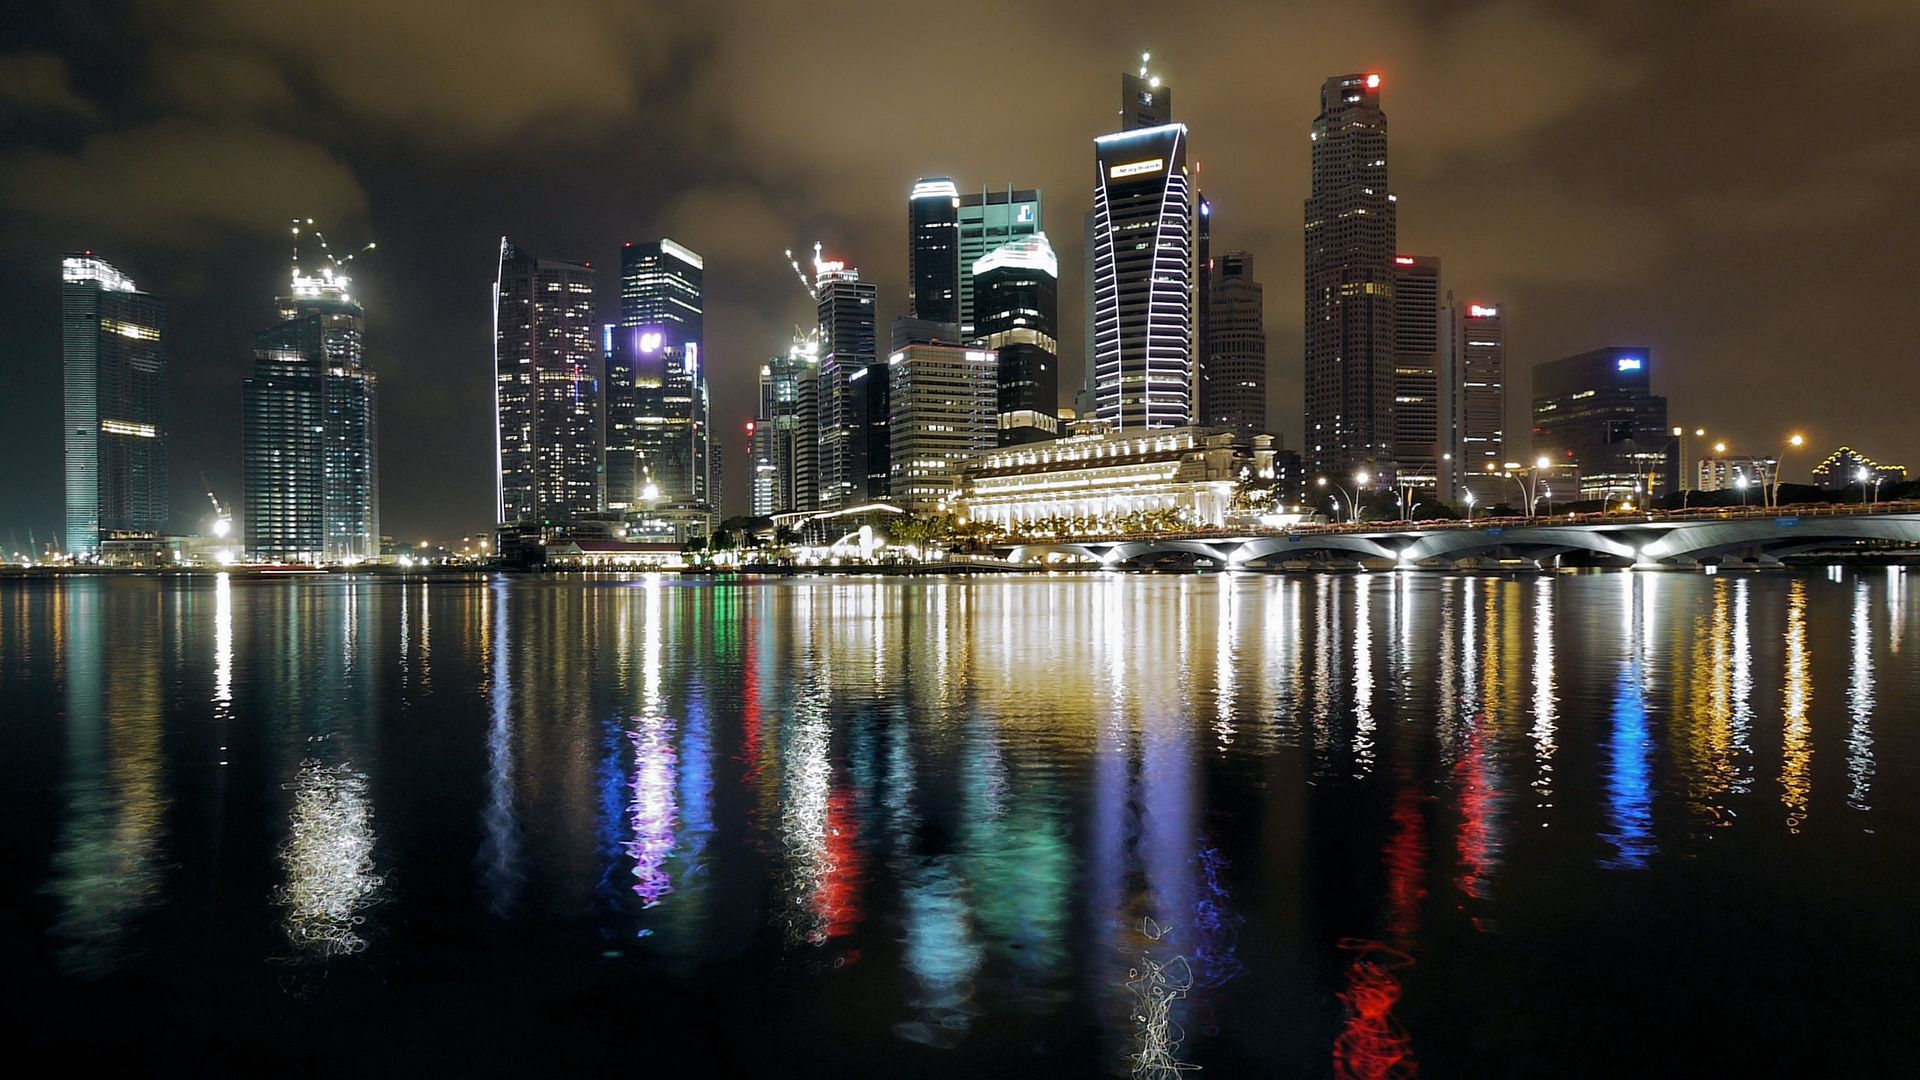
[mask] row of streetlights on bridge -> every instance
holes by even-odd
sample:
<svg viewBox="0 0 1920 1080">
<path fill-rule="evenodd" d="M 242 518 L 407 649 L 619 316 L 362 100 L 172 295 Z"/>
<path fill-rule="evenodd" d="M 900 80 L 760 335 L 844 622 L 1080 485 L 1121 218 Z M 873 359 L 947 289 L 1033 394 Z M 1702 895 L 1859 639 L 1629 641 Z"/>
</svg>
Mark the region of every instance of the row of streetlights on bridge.
<svg viewBox="0 0 1920 1080">
<path fill-rule="evenodd" d="M 1503 462 L 1503 474 L 1515 481 L 1526 503 L 1528 518 L 1536 516 L 1540 499 L 1551 499 L 1551 486 L 1543 482 L 1541 474 L 1553 468 L 1551 460 L 1544 455 L 1536 458 L 1530 468 L 1518 462 Z M 1316 485 L 1322 488 L 1332 487 L 1339 495 L 1328 494 L 1335 514 L 1340 516 L 1342 495 L 1347 499 L 1348 520 L 1359 524 L 1360 506 L 1355 492 L 1363 491 L 1372 478 L 1363 470 L 1355 473 L 1352 479 L 1356 486 L 1352 491 L 1324 476 L 1316 478 Z M 1781 461 L 1775 463 L 1770 485 L 1766 476 L 1759 477 L 1766 506 L 1779 506 L 1779 491 L 1784 464 L 1784 453 Z M 1408 520 L 1420 503 L 1411 501 L 1413 486 L 1399 484 L 1402 515 Z M 1856 473 L 1865 498 L 1867 482 L 1872 479 L 1874 502 L 1883 478 L 1862 467 Z M 1796 432 L 1785 441 L 1787 449 L 1798 449 L 1806 443 L 1804 437 Z M 1470 523 L 1477 498 L 1470 489 L 1463 493 Z M 1743 471 L 1736 476 L 1735 485 L 1741 492 L 1743 504 L 1748 480 Z M 1717 442 L 1714 447 L 1715 454 L 1726 454 L 1726 442 Z M 1489 461 L 1486 469 L 1491 473 L 1495 467 Z M 1648 497 L 1650 503 L 1652 491 L 1649 486 Z"/>
</svg>

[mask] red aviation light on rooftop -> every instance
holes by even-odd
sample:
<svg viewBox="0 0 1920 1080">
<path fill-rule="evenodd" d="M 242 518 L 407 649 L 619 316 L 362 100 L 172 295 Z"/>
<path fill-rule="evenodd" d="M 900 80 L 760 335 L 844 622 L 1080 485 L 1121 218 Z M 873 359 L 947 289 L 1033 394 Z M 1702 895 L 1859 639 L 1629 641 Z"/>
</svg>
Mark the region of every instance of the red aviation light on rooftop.
<svg viewBox="0 0 1920 1080">
<path fill-rule="evenodd" d="M 1379 74 L 1374 73 L 1366 75 L 1366 85 L 1368 89 L 1378 89 L 1380 85 L 1381 79 Z"/>
</svg>

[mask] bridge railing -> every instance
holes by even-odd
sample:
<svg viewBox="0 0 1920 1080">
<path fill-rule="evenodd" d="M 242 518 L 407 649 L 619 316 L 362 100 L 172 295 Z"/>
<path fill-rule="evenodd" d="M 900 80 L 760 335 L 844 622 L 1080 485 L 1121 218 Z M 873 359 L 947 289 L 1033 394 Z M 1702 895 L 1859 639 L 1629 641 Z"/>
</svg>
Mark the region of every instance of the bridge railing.
<svg viewBox="0 0 1920 1080">
<path fill-rule="evenodd" d="M 1476 517 L 1472 521 L 1449 519 L 1302 523 L 1278 528 L 1206 527 L 1146 533 L 1114 533 L 1048 537 L 1009 536 L 999 546 L 1056 543 L 1116 543 L 1247 538 L 1292 535 L 1329 535 L 1500 529 L 1531 527 L 1680 523 L 1781 518 L 1864 516 L 1920 512 L 1920 500 L 1891 500 L 1857 504 L 1803 503 L 1780 507 L 1713 507 L 1670 511 L 1592 512 L 1555 515 Z"/>
</svg>

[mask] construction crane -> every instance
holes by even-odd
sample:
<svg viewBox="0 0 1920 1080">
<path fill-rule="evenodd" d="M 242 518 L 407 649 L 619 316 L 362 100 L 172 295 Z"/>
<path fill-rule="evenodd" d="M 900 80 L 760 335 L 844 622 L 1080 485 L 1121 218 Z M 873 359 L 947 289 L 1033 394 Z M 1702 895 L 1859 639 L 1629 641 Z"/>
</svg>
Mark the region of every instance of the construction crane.
<svg viewBox="0 0 1920 1080">
<path fill-rule="evenodd" d="M 320 275 L 329 280 L 337 276 L 344 276 L 345 267 L 358 256 L 374 249 L 376 245 L 373 241 L 342 258 L 336 258 L 328 245 L 323 233 L 315 227 L 313 218 L 293 218 L 291 227 L 292 237 L 293 274 L 295 278 L 301 277 L 300 238 L 303 226 L 312 233 L 327 263 Z"/>
<path fill-rule="evenodd" d="M 202 470 L 200 477 L 205 492 L 213 508 L 215 516 L 213 531 L 216 537 L 223 539 L 230 534 L 232 526 L 232 516 L 229 508 L 218 499 L 209 480 Z"/>
<path fill-rule="evenodd" d="M 811 300 L 818 302 L 818 292 L 814 281 L 805 273 L 791 249 L 785 249 L 785 255 L 793 271 Z M 814 262 L 817 269 L 821 260 L 822 244 L 817 240 L 814 245 Z"/>
</svg>

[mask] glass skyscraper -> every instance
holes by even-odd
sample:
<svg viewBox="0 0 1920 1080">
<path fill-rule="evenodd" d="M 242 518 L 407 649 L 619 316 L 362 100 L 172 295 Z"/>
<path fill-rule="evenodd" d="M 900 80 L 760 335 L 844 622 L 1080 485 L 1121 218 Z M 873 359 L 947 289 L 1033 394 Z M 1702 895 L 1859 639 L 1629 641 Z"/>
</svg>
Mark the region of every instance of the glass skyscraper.
<svg viewBox="0 0 1920 1080">
<path fill-rule="evenodd" d="M 351 280 L 331 266 L 309 275 L 295 266 L 290 294 L 278 300 L 281 322 L 255 335 L 255 375 L 245 383 L 243 409 L 243 546 L 253 557 L 272 562 L 351 563 L 378 558 L 380 551 L 378 500 L 377 379 L 364 360 L 364 312 L 350 292 Z"/>
<path fill-rule="evenodd" d="M 1040 233 L 999 247 L 971 264 L 972 291 L 978 305 L 978 341 L 997 356 L 996 445 L 1041 441 L 1058 436 L 1058 261 L 1045 233 Z"/>
<path fill-rule="evenodd" d="M 885 365 L 878 361 L 875 310 L 877 295 L 875 285 L 860 281 L 859 271 L 839 261 L 817 261 L 815 278 L 820 348 L 819 381 L 818 508 L 835 511 L 886 496 L 889 468 L 889 405 Z"/>
<path fill-rule="evenodd" d="M 758 415 L 753 423 L 754 486 L 752 512 L 761 516 L 818 509 L 819 397 L 819 363 L 817 342 L 810 334 L 797 338 L 786 357 L 772 357 L 760 370 Z"/>
<path fill-rule="evenodd" d="M 962 284 L 958 244 L 958 190 L 949 177 L 919 179 L 910 192 L 908 222 L 909 248 L 909 314 L 914 318 L 937 323 L 956 324 L 960 321 Z"/>
<path fill-rule="evenodd" d="M 959 264 L 961 271 L 959 322 L 964 339 L 972 342 L 977 335 L 974 294 L 970 271 L 982 257 L 1000 246 L 1032 236 L 1044 230 L 1042 195 L 1038 189 L 1014 189 L 1010 184 L 1005 190 L 985 190 L 961 194 L 958 208 Z"/>
<path fill-rule="evenodd" d="M 502 524 L 561 521 L 599 511 L 602 505 L 601 388 L 598 375 L 602 340 L 594 325 L 594 272 L 589 264 L 535 258 L 502 237 L 494 292 L 497 510 Z"/>
<path fill-rule="evenodd" d="M 718 501 L 713 464 L 708 381 L 704 367 L 703 258 L 671 238 L 626 246 L 622 253 L 621 324 L 608 330 L 605 341 L 607 508 L 630 511 L 649 506 L 709 507 Z"/>
<path fill-rule="evenodd" d="M 1448 411 L 1440 403 L 1443 344 L 1440 259 L 1427 256 L 1396 255 L 1393 260 L 1394 304 L 1394 445 L 1398 483 L 1436 491 L 1441 481 L 1441 464 L 1453 451 L 1440 423 Z"/>
<path fill-rule="evenodd" d="M 1095 138 L 1096 162 L 1092 247 L 1093 404 L 1097 418 L 1116 429 L 1179 427 L 1192 423 L 1195 412 L 1194 336 L 1195 332 L 1194 197 L 1187 161 L 1188 135 L 1186 125 L 1170 122 L 1170 91 L 1154 81 L 1125 74 L 1122 87 L 1125 130 Z"/>
<path fill-rule="evenodd" d="M 1216 257 L 1211 273 L 1201 375 L 1206 409 L 1201 421 L 1205 426 L 1229 429 L 1244 439 L 1270 432 L 1267 415 L 1267 343 L 1264 328 L 1263 286 L 1254 278 L 1253 255 L 1243 251 L 1230 251 Z"/>
<path fill-rule="evenodd" d="M 1305 289 L 1305 464 L 1309 477 L 1333 476 L 1343 483 L 1359 471 L 1369 471 L 1373 480 L 1392 482 L 1395 387 L 1393 261 L 1396 250 L 1396 198 L 1388 191 L 1387 124 L 1380 102 L 1380 77 L 1376 74 L 1354 74 L 1328 78 L 1321 89 L 1321 109 L 1311 129 L 1311 192 L 1304 211 Z"/>
<path fill-rule="evenodd" d="M 76 558 L 97 557 L 101 539 L 116 533 L 158 534 L 166 531 L 169 513 L 166 399 L 165 303 L 159 298 L 139 291 L 132 280 L 104 260 L 85 252 L 65 255 L 62 264 L 62 332 L 64 395 L 65 549 Z"/>
</svg>

